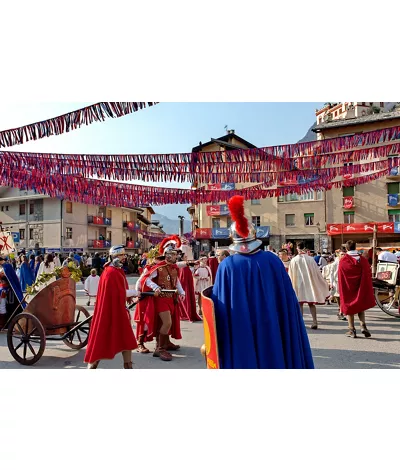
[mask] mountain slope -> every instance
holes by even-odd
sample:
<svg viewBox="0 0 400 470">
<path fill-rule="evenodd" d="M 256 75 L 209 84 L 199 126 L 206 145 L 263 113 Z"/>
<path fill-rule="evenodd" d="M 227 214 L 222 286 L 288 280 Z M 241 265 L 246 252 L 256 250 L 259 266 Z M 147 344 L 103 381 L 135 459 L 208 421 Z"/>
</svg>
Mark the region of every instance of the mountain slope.
<svg viewBox="0 0 400 470">
<path fill-rule="evenodd" d="M 159 221 L 162 226 L 166 234 L 179 234 L 179 225 L 180 223 L 179 219 L 171 219 L 161 214 L 154 214 L 151 220 Z M 188 214 L 188 218 L 184 220 L 184 233 L 187 233 L 191 231 L 191 222 Z"/>
</svg>

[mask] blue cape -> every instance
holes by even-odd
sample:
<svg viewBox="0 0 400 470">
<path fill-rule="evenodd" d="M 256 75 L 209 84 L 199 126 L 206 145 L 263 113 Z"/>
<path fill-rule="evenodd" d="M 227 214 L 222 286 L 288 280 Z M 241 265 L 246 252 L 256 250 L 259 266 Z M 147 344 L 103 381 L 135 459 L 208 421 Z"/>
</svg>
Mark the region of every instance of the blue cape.
<svg viewBox="0 0 400 470">
<path fill-rule="evenodd" d="M 23 298 L 23 294 L 21 288 L 19 280 L 11 264 L 7 263 L 3 263 L 2 268 L 3 268 L 8 281 L 19 301 L 22 302 Z M 25 309 L 26 304 L 25 302 L 22 304 Z"/>
<path fill-rule="evenodd" d="M 32 285 L 34 281 L 33 276 L 33 274 L 30 267 L 27 263 L 22 263 L 20 267 L 20 284 L 22 292 L 26 291 L 27 287 Z"/>
<path fill-rule="evenodd" d="M 288 275 L 281 260 L 273 253 L 260 251 L 252 255 L 243 255 L 239 254 L 226 258 L 219 266 L 212 295 L 213 302 L 214 300 L 220 362 L 220 368 L 225 369 L 310 369 L 314 368 L 311 350 L 307 334 L 300 310 L 297 298 Z"/>
</svg>

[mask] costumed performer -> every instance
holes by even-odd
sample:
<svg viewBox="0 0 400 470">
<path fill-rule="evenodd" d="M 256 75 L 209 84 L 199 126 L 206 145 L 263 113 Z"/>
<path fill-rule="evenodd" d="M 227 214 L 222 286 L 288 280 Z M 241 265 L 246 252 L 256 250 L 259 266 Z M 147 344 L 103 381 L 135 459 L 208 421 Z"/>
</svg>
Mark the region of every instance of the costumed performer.
<svg viewBox="0 0 400 470">
<path fill-rule="evenodd" d="M 199 261 L 200 261 L 200 265 L 195 271 L 193 275 L 195 280 L 195 292 L 198 302 L 199 312 L 202 313 L 201 294 L 204 290 L 212 285 L 212 275 L 211 268 L 207 264 L 207 257 L 201 257 Z"/>
<path fill-rule="evenodd" d="M 22 255 L 20 259 L 21 259 L 20 272 L 20 283 L 22 292 L 26 292 L 27 287 L 31 286 L 34 282 L 33 272 L 32 271 L 29 264 L 28 265 L 28 260 L 26 256 Z"/>
<path fill-rule="evenodd" d="M 85 291 L 88 296 L 87 306 L 90 306 L 91 299 L 94 298 L 94 304 L 95 306 L 98 289 L 100 278 L 97 274 L 97 270 L 93 268 L 90 272 L 90 276 L 85 280 L 84 287 Z"/>
<path fill-rule="evenodd" d="M 164 361 L 172 361 L 172 355 L 167 351 L 180 349 L 180 346 L 173 344 L 170 340 L 169 336 L 175 339 L 181 339 L 180 320 L 180 306 L 179 298 L 184 301 L 185 293 L 179 280 L 179 269 L 176 264 L 177 254 L 177 249 L 181 246 L 181 242 L 177 234 L 165 239 L 160 243 L 159 250 L 164 259 L 155 264 L 143 277 L 141 281 L 141 293 L 154 291 L 154 297 L 148 297 L 138 303 L 145 304 L 153 303 L 153 307 L 144 304 L 142 308 L 154 308 L 154 325 L 153 332 L 149 331 L 148 336 L 155 333 L 157 344 L 153 356 L 158 357 Z M 175 293 L 163 293 L 162 290 L 171 290 Z"/>
<path fill-rule="evenodd" d="M 361 333 L 367 338 L 372 337 L 367 327 L 365 317 L 365 310 L 372 308 L 376 305 L 372 280 L 371 268 L 367 259 L 361 256 L 356 249 L 356 242 L 349 240 L 346 244 L 346 253 L 339 262 L 338 271 L 338 277 L 341 308 L 341 312 L 347 316 L 349 330 L 346 336 L 356 338 L 355 320 L 354 315 L 358 314 L 361 327 Z"/>
<path fill-rule="evenodd" d="M 145 345 L 146 342 L 152 342 L 155 336 L 154 331 L 154 319 L 155 313 L 154 304 L 155 303 L 146 298 L 142 298 L 136 305 L 134 316 L 134 320 L 137 324 L 136 329 L 136 336 L 138 344 L 137 352 L 144 354 L 148 354 L 150 351 Z M 159 251 L 159 244 L 148 252 L 146 265 L 143 270 L 141 275 L 137 281 L 135 287 L 138 293 L 139 299 L 141 293 L 143 277 L 149 273 L 150 269 L 157 263 L 161 261 L 161 257 Z"/>
<path fill-rule="evenodd" d="M 13 309 L 10 313 L 14 311 L 18 303 L 21 303 L 21 312 L 25 308 L 26 304 L 23 300 L 24 300 L 23 292 L 22 292 L 20 283 L 13 267 L 10 263 L 8 263 L 4 257 L 0 257 L 0 265 L 4 272 L 4 274 L 9 284 L 12 289 L 11 289 L 12 299 L 9 295 L 7 304 Z"/>
<path fill-rule="evenodd" d="M 124 246 L 120 245 L 110 248 L 110 262 L 104 270 L 100 279 L 96 304 L 90 330 L 88 345 L 84 361 L 88 364 L 88 369 L 96 369 L 101 360 L 114 358 L 116 354 L 122 353 L 124 365 L 124 369 L 132 369 L 132 351 L 138 347 L 131 323 L 130 315 L 126 307 L 127 299 L 137 296 L 137 291 L 129 289 L 128 283 L 123 268 L 123 264 L 126 258 Z"/>
<path fill-rule="evenodd" d="M 215 310 L 220 368 L 227 369 L 314 369 L 310 345 L 296 296 L 283 264 L 275 254 L 261 250 L 262 241 L 256 239 L 256 228 L 244 215 L 244 197 L 235 195 L 228 203 L 231 216 L 234 222 L 230 228 L 230 233 L 233 243 L 229 248 L 234 254 L 223 261 L 219 267 L 212 294 Z"/>
<path fill-rule="evenodd" d="M 215 252 L 213 251 L 211 251 L 207 260 L 207 264 L 210 268 L 212 273 L 212 284 L 215 282 L 217 270 L 218 270 L 219 263 L 217 257 L 216 259 Z"/>
<path fill-rule="evenodd" d="M 299 302 L 302 315 L 304 303 L 308 303 L 312 317 L 312 322 L 311 329 L 318 329 L 316 304 L 324 305 L 326 300 L 330 294 L 328 285 L 322 276 L 321 272 L 313 257 L 309 256 L 306 251 L 304 242 L 298 242 L 297 247 L 298 255 L 291 259 L 288 273 Z"/>
<path fill-rule="evenodd" d="M 185 294 L 185 298 L 182 302 L 182 308 L 180 309 L 181 315 L 181 320 L 187 320 L 193 322 L 202 320 L 197 311 L 193 274 L 189 266 L 189 262 L 193 260 L 192 250 L 189 246 L 186 237 L 181 237 L 182 247 L 181 245 L 182 259 L 177 262 L 177 266 L 180 268 L 179 273 L 179 279 Z"/>
<path fill-rule="evenodd" d="M 340 261 L 346 253 L 346 249 L 342 248 L 337 251 L 337 255 L 331 269 L 330 274 L 330 282 L 329 280 L 330 285 L 332 298 L 335 300 L 338 306 L 338 312 L 337 316 L 338 320 L 342 320 L 347 321 L 346 317 L 342 314 L 341 309 L 340 295 L 339 288 L 338 276 L 339 266 Z M 367 259 L 368 262 L 368 258 Z"/>
</svg>

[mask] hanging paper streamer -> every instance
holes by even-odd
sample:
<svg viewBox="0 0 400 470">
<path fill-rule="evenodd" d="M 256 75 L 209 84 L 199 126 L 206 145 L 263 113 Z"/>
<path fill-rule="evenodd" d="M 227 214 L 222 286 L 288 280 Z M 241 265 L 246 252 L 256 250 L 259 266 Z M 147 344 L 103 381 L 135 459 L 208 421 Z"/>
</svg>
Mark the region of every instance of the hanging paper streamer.
<svg viewBox="0 0 400 470">
<path fill-rule="evenodd" d="M 392 136 L 398 138 L 397 128 L 386 129 L 367 134 L 378 134 L 373 138 L 380 141 L 373 147 L 367 148 L 360 147 L 346 150 L 351 144 L 346 139 L 358 143 L 360 136 L 346 137 L 329 140 L 330 146 L 323 141 L 314 142 L 314 154 L 298 156 L 299 146 L 310 153 L 313 149 L 304 146 L 309 143 L 293 145 L 293 149 L 280 152 L 283 156 L 276 156 L 277 147 L 266 147 L 262 149 L 248 149 L 220 152 L 145 155 L 109 155 L 29 153 L 0 151 L 0 158 L 16 169 L 31 167 L 39 167 L 47 172 L 68 175 L 78 175 L 90 178 L 112 179 L 122 181 L 142 180 L 146 182 L 183 182 L 207 184 L 217 188 L 219 184 L 270 182 L 278 178 L 279 173 L 296 172 L 300 179 L 314 178 L 313 170 L 324 171 L 336 166 L 342 166 L 346 163 L 361 163 L 368 160 L 368 165 L 373 160 L 384 160 L 400 153 L 400 142 L 393 142 Z M 369 146 L 373 140 L 371 135 L 368 140 L 363 133 L 363 137 Z M 319 153 L 328 149 L 330 153 Z"/>
<path fill-rule="evenodd" d="M 155 105 L 157 102 L 100 102 L 89 106 L 49 119 L 20 127 L 3 131 L 0 131 L 0 147 L 4 148 L 9 147 L 33 140 L 37 140 L 54 135 L 59 135 L 79 128 L 84 125 L 89 125 L 95 122 L 103 121 L 107 118 L 118 118 L 130 114 L 146 107 Z"/>
<path fill-rule="evenodd" d="M 364 184 L 389 174 L 391 168 L 387 160 L 386 166 L 383 170 L 345 180 L 341 179 L 336 181 L 321 178 L 307 183 L 266 189 L 263 185 L 228 191 L 224 190 L 190 189 L 165 188 L 104 181 L 70 176 L 64 176 L 59 174 L 49 175 L 39 169 L 12 171 L 0 163 L 0 184 L 27 190 L 33 190 L 37 193 L 81 203 L 99 205 L 107 205 L 119 207 L 133 207 L 151 205 L 180 204 L 196 204 L 225 202 L 235 195 L 242 195 L 246 200 L 280 196 L 292 193 L 306 193 L 312 189 L 323 190 Z"/>
</svg>

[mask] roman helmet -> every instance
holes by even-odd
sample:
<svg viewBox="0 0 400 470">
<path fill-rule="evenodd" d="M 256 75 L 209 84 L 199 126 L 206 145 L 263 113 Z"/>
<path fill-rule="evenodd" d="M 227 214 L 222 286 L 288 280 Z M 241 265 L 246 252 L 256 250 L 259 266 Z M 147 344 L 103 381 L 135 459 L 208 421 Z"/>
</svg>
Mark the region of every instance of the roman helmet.
<svg viewBox="0 0 400 470">
<path fill-rule="evenodd" d="M 257 239 L 256 234 L 256 228 L 248 218 L 244 214 L 244 196 L 233 196 L 228 202 L 229 210 L 233 221 L 234 221 L 230 227 L 230 236 L 233 242 L 229 247 L 229 250 L 235 253 L 244 254 L 250 254 L 258 250 L 262 244 L 262 241 Z"/>
<path fill-rule="evenodd" d="M 125 247 L 122 245 L 116 245 L 111 248 L 109 252 L 109 255 L 111 259 L 112 264 L 116 267 L 122 267 L 122 262 L 121 264 L 120 258 L 124 257 L 126 256 Z"/>
<path fill-rule="evenodd" d="M 177 251 L 181 246 L 181 242 L 180 238 L 176 235 L 171 236 L 166 238 L 160 243 L 159 247 L 159 251 L 162 256 L 165 256 L 166 261 L 169 262 L 175 263 L 176 259 Z"/>
</svg>

